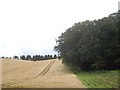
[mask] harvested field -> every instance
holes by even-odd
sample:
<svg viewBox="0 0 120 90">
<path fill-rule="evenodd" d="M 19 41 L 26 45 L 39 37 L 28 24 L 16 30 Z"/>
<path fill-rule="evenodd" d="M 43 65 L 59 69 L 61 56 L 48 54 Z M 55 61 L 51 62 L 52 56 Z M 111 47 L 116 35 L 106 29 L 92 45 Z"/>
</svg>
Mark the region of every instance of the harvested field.
<svg viewBox="0 0 120 90">
<path fill-rule="evenodd" d="M 54 59 L 54 60 L 36 61 L 27 61 L 23 60 L 7 59 L 2 59 L 2 87 L 5 88 L 84 88 L 85 86 L 78 80 L 77 76 L 68 70 L 66 66 L 61 63 L 61 60 Z"/>
</svg>

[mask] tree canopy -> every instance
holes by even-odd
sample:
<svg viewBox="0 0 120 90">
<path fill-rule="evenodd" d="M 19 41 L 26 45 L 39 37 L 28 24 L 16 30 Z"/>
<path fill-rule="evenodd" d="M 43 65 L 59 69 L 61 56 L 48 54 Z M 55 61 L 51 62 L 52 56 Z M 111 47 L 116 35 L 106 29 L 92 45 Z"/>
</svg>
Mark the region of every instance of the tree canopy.
<svg viewBox="0 0 120 90">
<path fill-rule="evenodd" d="M 120 67 L 120 45 L 119 47 L 120 41 L 119 33 L 120 31 L 120 11 L 117 12 L 112 14 L 107 17 L 105 17 L 101 19 L 91 21 L 87 20 L 82 22 L 75 23 L 72 27 L 68 28 L 65 32 L 60 35 L 56 41 L 57 45 L 54 48 L 54 50 L 58 52 L 63 59 L 63 63 L 64 62 L 67 64 L 71 64 L 80 68 L 83 70 L 89 70 L 108 69 L 119 69 Z"/>
</svg>

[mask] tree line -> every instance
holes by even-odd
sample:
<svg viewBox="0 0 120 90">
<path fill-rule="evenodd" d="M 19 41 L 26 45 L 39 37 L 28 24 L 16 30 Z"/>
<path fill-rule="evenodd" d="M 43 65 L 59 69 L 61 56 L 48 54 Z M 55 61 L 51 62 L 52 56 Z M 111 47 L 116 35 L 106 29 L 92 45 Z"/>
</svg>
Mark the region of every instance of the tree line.
<svg viewBox="0 0 120 90">
<path fill-rule="evenodd" d="M 57 55 L 55 54 L 53 55 L 43 55 L 45 56 L 41 55 L 36 55 L 30 56 L 32 55 L 27 55 L 26 56 L 24 55 L 19 56 L 21 57 L 17 56 L 13 56 L 14 59 L 20 59 L 25 60 L 38 61 L 43 60 L 56 59 L 57 57 Z M 10 59 L 12 58 L 10 57 L 9 57 Z M 4 58 L 5 58 L 5 57 L 1 57 Z M 7 58 L 8 57 L 6 57 L 6 58 Z"/>
<path fill-rule="evenodd" d="M 60 56 L 61 57 L 63 58 L 63 62 L 67 64 L 72 65 L 82 70 L 105 70 L 105 69 L 109 70 L 116 69 L 120 69 L 120 30 L 120 11 L 117 12 L 112 14 L 111 14 L 107 17 L 101 18 L 103 19 L 94 20 L 90 21 L 88 20 L 81 22 L 75 23 L 72 27 L 68 28 L 65 32 L 60 35 L 56 41 L 57 45 L 54 48 L 54 50 L 58 52 Z"/>
</svg>

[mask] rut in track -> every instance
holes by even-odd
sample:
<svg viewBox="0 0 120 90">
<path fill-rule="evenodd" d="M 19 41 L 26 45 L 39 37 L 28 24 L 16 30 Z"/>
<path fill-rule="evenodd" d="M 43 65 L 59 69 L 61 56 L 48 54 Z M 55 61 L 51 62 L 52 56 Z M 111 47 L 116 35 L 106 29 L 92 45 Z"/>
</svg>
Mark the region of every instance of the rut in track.
<svg viewBox="0 0 120 90">
<path fill-rule="evenodd" d="M 42 76 L 46 74 L 49 70 L 55 61 L 56 60 L 52 61 L 51 61 L 41 73 L 37 75 L 34 79 L 40 76 Z"/>
</svg>

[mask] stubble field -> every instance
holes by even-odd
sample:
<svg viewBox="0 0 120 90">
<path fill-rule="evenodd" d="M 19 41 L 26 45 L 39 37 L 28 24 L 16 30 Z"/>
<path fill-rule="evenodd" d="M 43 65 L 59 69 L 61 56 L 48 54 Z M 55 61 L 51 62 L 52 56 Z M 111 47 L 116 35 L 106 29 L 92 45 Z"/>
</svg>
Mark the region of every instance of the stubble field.
<svg viewBox="0 0 120 90">
<path fill-rule="evenodd" d="M 36 61 L 27 61 L 23 60 L 7 59 L 2 59 L 2 88 L 85 88 L 85 87 L 79 80 L 76 75 L 69 71 L 66 66 L 61 63 L 61 60 L 54 59 L 54 60 Z"/>
</svg>

